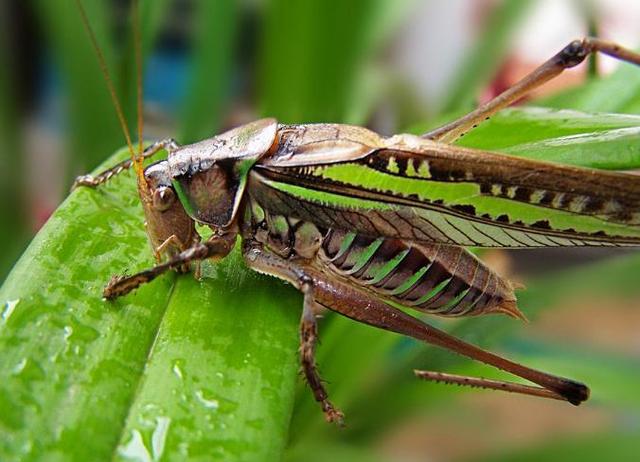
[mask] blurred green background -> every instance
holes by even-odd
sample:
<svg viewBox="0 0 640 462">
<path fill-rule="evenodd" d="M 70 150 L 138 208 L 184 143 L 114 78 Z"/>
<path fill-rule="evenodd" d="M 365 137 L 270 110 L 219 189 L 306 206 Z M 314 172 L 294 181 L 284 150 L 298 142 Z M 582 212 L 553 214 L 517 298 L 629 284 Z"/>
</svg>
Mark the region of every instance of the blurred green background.
<svg viewBox="0 0 640 462">
<path fill-rule="evenodd" d="M 140 5 L 145 66 L 145 138 L 173 136 L 185 144 L 262 116 L 273 116 L 285 123 L 332 121 L 365 125 L 387 134 L 430 126 L 464 112 L 512 83 L 574 37 L 595 32 L 624 41 L 640 39 L 624 32 L 637 26 L 637 2 L 566 2 L 564 11 L 541 1 L 393 1 L 381 0 L 233 1 L 141 0 Z M 484 256 L 502 271 L 526 282 L 528 289 L 518 295 L 533 324 L 524 326 L 496 318 L 438 322 L 449 331 L 540 368 L 587 381 L 595 390 L 593 400 L 580 408 L 528 398 L 450 388 L 417 382 L 409 372 L 418 367 L 477 375 L 487 371 L 463 359 L 329 315 L 322 325 L 319 361 L 335 401 L 347 412 L 349 427 L 340 431 L 325 424 L 307 389 L 300 382 L 285 453 L 288 460 L 392 460 L 415 461 L 478 460 L 627 460 L 640 450 L 640 283 L 640 259 L 633 253 L 566 251 L 489 253 Z M 92 169 L 124 143 L 105 84 L 73 1 L 32 0 L 0 3 L 0 185 L 2 189 L 0 278 L 4 278 L 26 244 L 66 194 L 73 177 Z M 610 70 L 610 62 L 592 62 L 590 73 L 578 71 L 550 86 L 556 95 L 535 94 L 542 105 L 589 111 L 640 114 L 640 70 L 626 66 L 601 79 L 595 69 Z M 135 70 L 129 1 L 84 1 L 117 88 L 131 129 L 135 134 Z M 514 118 L 506 115 L 464 142 L 470 146 L 503 147 L 498 136 Z M 551 38 L 535 37 L 536 27 L 561 30 Z M 623 141 L 628 152 L 637 152 L 640 142 L 637 135 Z M 624 168 L 640 168 L 629 161 Z"/>
</svg>

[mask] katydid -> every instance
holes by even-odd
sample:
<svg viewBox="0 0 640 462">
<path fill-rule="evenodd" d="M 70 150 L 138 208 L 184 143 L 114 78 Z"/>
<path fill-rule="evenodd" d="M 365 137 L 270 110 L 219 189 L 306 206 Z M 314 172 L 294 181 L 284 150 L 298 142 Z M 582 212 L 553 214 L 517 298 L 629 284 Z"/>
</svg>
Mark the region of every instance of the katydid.
<svg viewBox="0 0 640 462">
<path fill-rule="evenodd" d="M 344 415 L 330 401 L 315 364 L 314 354 L 318 335 L 316 317 L 324 307 L 355 320 L 445 348 L 531 381 L 537 386 L 418 370 L 416 376 L 428 380 L 490 388 L 566 401 L 576 405 L 588 399 L 589 389 L 582 383 L 534 370 L 473 346 L 405 313 L 405 308 L 446 317 L 500 313 L 524 319 L 517 306 L 513 285 L 474 257 L 464 246 L 515 248 L 562 246 L 640 246 L 640 178 L 628 174 L 559 165 L 455 146 L 451 143 L 492 115 L 597 51 L 640 66 L 640 55 L 608 41 L 590 38 L 574 41 L 510 89 L 461 118 L 421 136 L 403 134 L 385 138 L 362 127 L 334 124 L 285 125 L 267 117 L 203 141 L 181 147 L 175 140 L 158 141 L 136 155 L 106 67 L 102 65 L 130 150 L 131 158 L 96 176 L 80 176 L 74 185 L 96 187 L 133 165 L 136 171 L 149 239 L 159 264 L 132 276 L 114 276 L 103 291 L 105 299 L 120 297 L 171 269 L 184 271 L 204 260 L 225 258 L 240 238 L 245 263 L 252 269 L 285 280 L 301 291 L 304 297 L 300 329 L 302 370 L 328 421 L 341 423 Z M 143 169 L 141 160 L 166 150 L 168 157 Z M 210 226 L 213 235 L 203 242 L 194 224 Z M 511 217 L 501 210 L 516 203 L 523 214 Z M 97 50 L 95 38 L 78 2 L 88 32 Z"/>
</svg>

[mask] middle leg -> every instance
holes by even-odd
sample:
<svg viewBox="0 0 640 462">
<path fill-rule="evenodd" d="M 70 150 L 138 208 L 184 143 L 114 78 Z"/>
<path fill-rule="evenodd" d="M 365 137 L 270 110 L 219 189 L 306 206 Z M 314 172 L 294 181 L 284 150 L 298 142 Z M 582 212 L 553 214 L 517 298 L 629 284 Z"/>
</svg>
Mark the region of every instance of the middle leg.
<svg viewBox="0 0 640 462">
<path fill-rule="evenodd" d="M 302 292 L 304 296 L 304 302 L 303 311 L 300 322 L 300 359 L 303 373 L 316 401 L 320 404 L 328 422 L 333 422 L 341 426 L 344 424 L 344 414 L 331 403 L 326 389 L 318 371 L 315 359 L 315 351 L 318 338 L 318 328 L 316 318 L 322 307 L 315 299 L 312 279 L 307 275 L 305 270 L 294 263 L 290 263 L 266 250 L 259 244 L 254 242 L 246 242 L 243 248 L 243 254 L 248 266 L 258 272 L 271 275 L 289 282 Z"/>
<path fill-rule="evenodd" d="M 312 357 L 317 330 L 306 306 L 323 306 L 352 319 L 372 326 L 402 334 L 457 353 L 513 374 L 539 385 L 535 387 L 512 383 L 424 371 L 415 371 L 421 379 L 504 390 L 524 394 L 566 401 L 576 405 L 589 398 L 589 389 L 581 383 L 524 366 L 465 342 L 415 318 L 375 297 L 329 275 L 311 264 L 296 264 L 264 250 L 259 243 L 245 242 L 243 252 L 248 265 L 256 271 L 272 275 L 289 282 L 305 294 L 305 311 L 301 325 L 302 351 L 307 357 L 307 365 L 303 367 L 315 397 L 322 405 L 328 420 L 335 420 L 327 410 L 333 410 L 317 372 Z"/>
<path fill-rule="evenodd" d="M 318 328 L 316 318 L 318 312 L 321 308 L 319 304 L 314 300 L 313 291 L 311 286 L 303 286 L 304 298 L 304 306 L 300 324 L 300 356 L 303 373 L 316 401 L 320 404 L 328 422 L 334 422 L 341 426 L 343 425 L 344 414 L 331 403 L 328 398 L 328 394 L 325 388 L 322 380 L 318 372 L 315 360 L 315 350 L 318 337 Z"/>
</svg>

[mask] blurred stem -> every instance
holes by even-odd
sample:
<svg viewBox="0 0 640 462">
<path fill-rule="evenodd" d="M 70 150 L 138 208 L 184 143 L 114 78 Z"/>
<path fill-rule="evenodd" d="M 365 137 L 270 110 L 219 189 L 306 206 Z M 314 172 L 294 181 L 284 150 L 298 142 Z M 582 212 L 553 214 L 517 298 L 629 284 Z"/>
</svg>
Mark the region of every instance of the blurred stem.
<svg viewBox="0 0 640 462">
<path fill-rule="evenodd" d="M 366 105 L 366 99 L 357 93 L 361 89 L 363 69 L 384 36 L 397 24 L 399 18 L 410 9 L 411 1 L 356 0 L 348 2 L 337 0 L 310 0 L 302 2 L 291 2 L 284 0 L 275 0 L 268 3 L 261 40 L 259 79 L 260 114 L 276 117 L 283 123 L 318 122 L 343 122 L 349 117 L 349 123 L 363 123 L 350 115 L 364 113 L 354 106 L 358 104 Z"/>
<path fill-rule="evenodd" d="M 574 2 L 579 10 L 580 10 L 585 20 L 587 28 L 587 35 L 591 37 L 599 37 L 599 21 L 598 9 L 593 0 L 580 0 Z M 591 80 L 598 77 L 598 69 L 599 57 L 597 53 L 594 53 L 589 55 L 587 63 L 587 79 Z"/>
<path fill-rule="evenodd" d="M 2 199 L 0 207 L 0 242 L 2 242 L 2 254 L 0 258 L 0 280 L 3 280 L 22 247 L 26 228 L 26 221 L 24 211 L 24 173 L 22 144 L 20 138 L 20 127 L 16 101 L 15 65 L 12 52 L 9 37 L 11 30 L 9 21 L 13 16 L 9 10 L 9 5 L 4 2 L 0 4 L 0 68 L 4 70 L 0 75 L 0 192 Z"/>
</svg>

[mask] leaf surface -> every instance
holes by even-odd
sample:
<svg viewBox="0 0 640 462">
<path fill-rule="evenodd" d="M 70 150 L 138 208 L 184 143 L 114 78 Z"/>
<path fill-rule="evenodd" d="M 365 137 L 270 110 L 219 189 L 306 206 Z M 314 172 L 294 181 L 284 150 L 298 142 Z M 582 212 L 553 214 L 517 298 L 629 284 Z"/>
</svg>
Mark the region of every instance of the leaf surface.
<svg viewBox="0 0 640 462">
<path fill-rule="evenodd" d="M 225 458 L 277 459 L 283 448 L 294 394 L 297 366 L 297 321 L 301 300 L 294 290 L 268 278 L 247 273 L 237 254 L 218 267 L 207 267 L 202 283 L 189 276 L 166 275 L 111 304 L 100 299 L 102 287 L 113 273 L 139 270 L 153 264 L 142 226 L 142 215 L 131 176 L 122 175 L 100 190 L 78 189 L 66 200 L 33 241 L 0 290 L 3 306 L 0 322 L 0 428 L 3 435 L 0 459 L 38 459 L 54 455 L 66 460 L 102 460 L 112 458 L 154 460 L 165 454 L 177 457 L 215 455 Z"/>
</svg>

